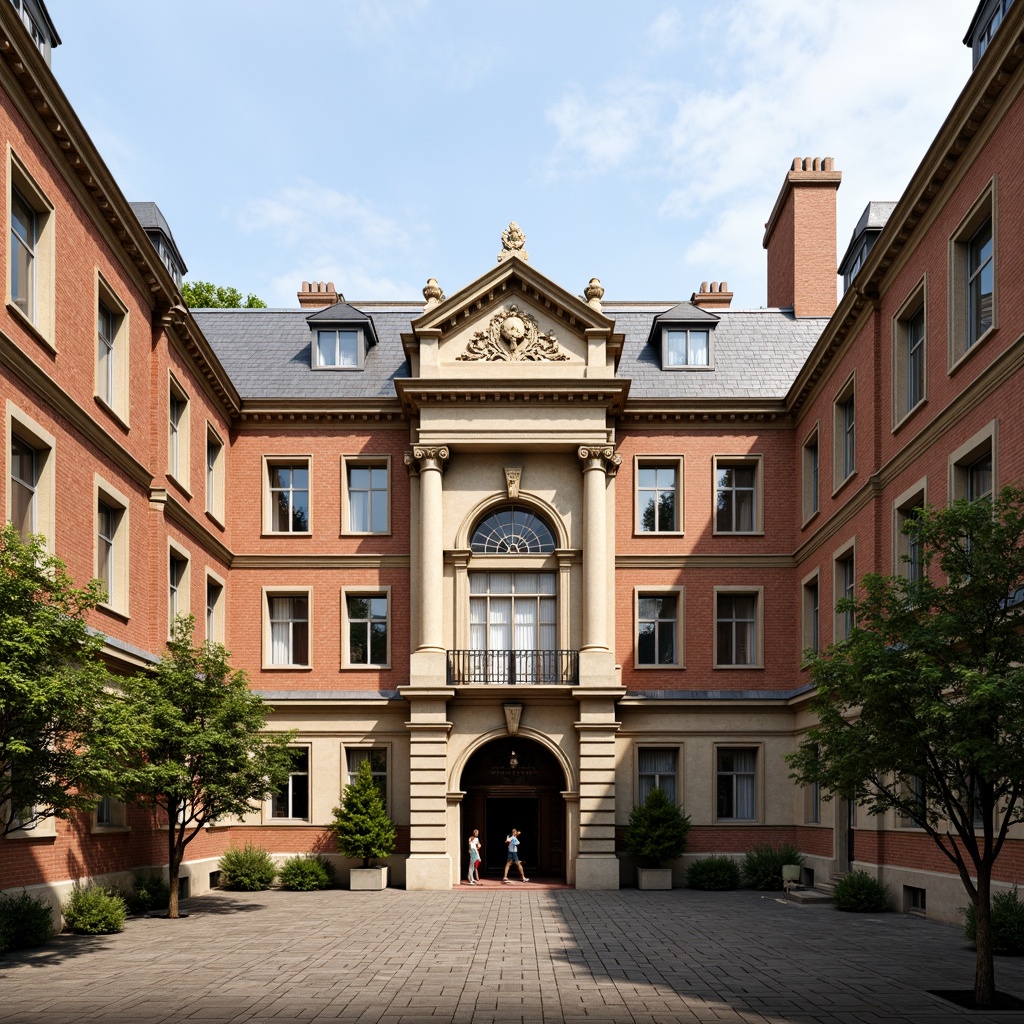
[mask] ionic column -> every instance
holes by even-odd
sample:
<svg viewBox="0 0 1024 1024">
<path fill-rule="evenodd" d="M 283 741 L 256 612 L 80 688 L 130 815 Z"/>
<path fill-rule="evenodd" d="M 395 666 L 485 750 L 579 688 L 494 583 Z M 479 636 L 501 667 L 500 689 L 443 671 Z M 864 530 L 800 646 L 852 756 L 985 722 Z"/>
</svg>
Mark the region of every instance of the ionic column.
<svg viewBox="0 0 1024 1024">
<path fill-rule="evenodd" d="M 449 458 L 449 448 L 442 446 L 416 446 L 404 455 L 406 464 L 418 463 L 420 486 L 419 561 L 419 644 L 417 650 L 443 650 L 443 621 L 441 595 L 443 584 L 443 532 L 442 477 L 444 464 Z"/>
<path fill-rule="evenodd" d="M 583 508 L 584 518 L 583 541 L 583 641 L 581 650 L 607 650 L 607 600 L 608 584 L 607 561 L 608 538 L 607 533 L 606 482 L 608 475 L 614 475 L 622 461 L 612 445 L 583 446 L 578 449 L 578 456 L 583 462 Z"/>
</svg>

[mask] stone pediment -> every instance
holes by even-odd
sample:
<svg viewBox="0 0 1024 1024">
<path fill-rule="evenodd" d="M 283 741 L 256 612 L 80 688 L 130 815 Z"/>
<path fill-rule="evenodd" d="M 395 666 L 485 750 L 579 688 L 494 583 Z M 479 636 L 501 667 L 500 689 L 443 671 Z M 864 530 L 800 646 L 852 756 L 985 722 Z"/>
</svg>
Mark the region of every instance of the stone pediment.
<svg viewBox="0 0 1024 1024">
<path fill-rule="evenodd" d="M 511 251 L 492 269 L 450 297 L 444 297 L 434 281 L 425 290 L 427 309 L 411 324 L 412 332 L 402 338 L 415 378 L 508 378 L 510 362 L 515 364 L 515 374 L 527 379 L 613 376 L 623 337 L 614 332 L 614 321 L 604 315 L 596 298 L 588 302 L 566 291 L 530 266 L 516 249 Z"/>
</svg>

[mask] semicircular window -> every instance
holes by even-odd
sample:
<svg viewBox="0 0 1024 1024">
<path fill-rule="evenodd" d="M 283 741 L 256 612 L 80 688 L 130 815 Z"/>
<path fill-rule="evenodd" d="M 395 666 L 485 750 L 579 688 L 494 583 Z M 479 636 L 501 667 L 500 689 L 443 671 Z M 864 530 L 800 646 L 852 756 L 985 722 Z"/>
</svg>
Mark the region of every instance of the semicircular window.
<svg viewBox="0 0 1024 1024">
<path fill-rule="evenodd" d="M 549 553 L 555 551 L 555 543 L 552 531 L 545 521 L 527 509 L 516 506 L 508 506 L 487 516 L 476 526 L 471 539 L 471 549 L 474 553 L 503 554 L 536 554 Z"/>
</svg>

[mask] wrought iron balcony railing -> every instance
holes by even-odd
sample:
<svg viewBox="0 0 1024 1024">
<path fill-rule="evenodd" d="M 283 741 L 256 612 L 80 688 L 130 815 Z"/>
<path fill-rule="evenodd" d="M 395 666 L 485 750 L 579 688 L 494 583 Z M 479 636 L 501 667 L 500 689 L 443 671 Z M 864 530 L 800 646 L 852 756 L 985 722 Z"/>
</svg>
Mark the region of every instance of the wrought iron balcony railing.
<svg viewBox="0 0 1024 1024">
<path fill-rule="evenodd" d="M 449 685 L 479 684 L 484 685 L 574 685 L 579 683 L 579 659 L 577 650 L 538 650 L 510 651 L 448 650 L 447 655 L 447 681 Z"/>
</svg>

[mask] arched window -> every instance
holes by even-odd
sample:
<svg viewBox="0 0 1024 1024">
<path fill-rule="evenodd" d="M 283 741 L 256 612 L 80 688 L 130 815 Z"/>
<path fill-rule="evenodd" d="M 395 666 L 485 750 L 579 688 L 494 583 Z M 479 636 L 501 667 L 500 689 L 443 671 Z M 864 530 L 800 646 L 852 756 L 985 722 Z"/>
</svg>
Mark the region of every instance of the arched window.
<svg viewBox="0 0 1024 1024">
<path fill-rule="evenodd" d="M 545 554 L 555 551 L 555 542 L 552 530 L 541 518 L 525 508 L 512 505 L 503 508 L 485 517 L 476 527 L 472 535 L 470 545 L 472 552 L 491 554 Z"/>
</svg>

